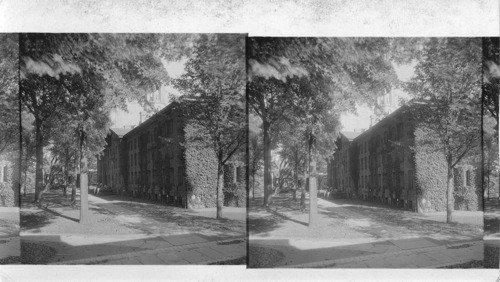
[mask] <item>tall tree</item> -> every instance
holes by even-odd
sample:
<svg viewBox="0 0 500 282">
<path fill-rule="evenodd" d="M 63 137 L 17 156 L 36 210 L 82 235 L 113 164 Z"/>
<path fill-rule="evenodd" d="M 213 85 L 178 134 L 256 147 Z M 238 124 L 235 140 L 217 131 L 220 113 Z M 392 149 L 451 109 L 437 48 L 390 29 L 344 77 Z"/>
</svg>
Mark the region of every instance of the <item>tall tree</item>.
<svg viewBox="0 0 500 282">
<path fill-rule="evenodd" d="M 496 127 L 498 131 L 499 94 L 500 90 L 500 39 L 496 37 L 494 38 L 483 38 L 483 43 L 483 106 L 493 118 L 495 118 L 497 123 Z"/>
<path fill-rule="evenodd" d="M 498 132 L 499 122 L 498 118 L 500 85 L 500 41 L 498 37 L 493 38 L 483 38 L 483 72 L 482 99 L 483 109 L 482 118 L 483 124 L 482 141 L 483 177 L 483 187 L 487 192 L 488 200 L 490 197 L 490 189 L 495 187 L 495 191 L 498 191 Z M 492 176 L 496 180 L 492 182 Z"/>
<path fill-rule="evenodd" d="M 261 168 L 262 164 L 262 140 L 261 135 L 260 124 L 258 119 L 254 114 L 249 114 L 248 118 L 249 120 L 249 134 L 248 138 L 249 154 L 249 159 L 248 163 L 249 169 L 249 178 L 251 182 L 250 186 L 252 190 L 252 199 L 255 199 L 256 178 L 258 172 Z"/>
<path fill-rule="evenodd" d="M 406 89 L 415 97 L 414 103 L 418 104 L 415 117 L 430 131 L 426 138 L 433 143 L 433 149 L 442 153 L 446 159 L 447 169 L 446 193 L 447 203 L 447 222 L 452 222 L 453 202 L 453 169 L 479 145 L 481 133 L 481 42 L 479 38 L 434 38 L 426 42 L 421 59 L 415 69 L 415 77 L 406 84 Z"/>
<path fill-rule="evenodd" d="M 175 83 L 176 87 L 183 92 L 183 99 L 190 100 L 189 107 L 185 112 L 191 120 L 200 126 L 200 136 L 209 136 L 209 144 L 214 151 L 218 161 L 216 194 L 217 198 L 217 218 L 222 218 L 224 174 L 224 166 L 238 150 L 242 150 L 247 140 L 247 126 L 245 108 L 245 46 L 244 37 L 239 35 L 223 34 L 219 35 L 203 35 L 195 43 L 191 57 L 185 65 L 186 72 Z"/>
</svg>

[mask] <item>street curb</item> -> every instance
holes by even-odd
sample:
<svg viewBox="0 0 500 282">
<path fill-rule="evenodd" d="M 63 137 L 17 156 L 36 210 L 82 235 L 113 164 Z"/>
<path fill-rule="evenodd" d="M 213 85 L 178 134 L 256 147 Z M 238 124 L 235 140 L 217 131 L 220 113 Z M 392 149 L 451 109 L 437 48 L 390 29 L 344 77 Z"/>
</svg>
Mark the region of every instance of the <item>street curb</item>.
<svg viewBox="0 0 500 282">
<path fill-rule="evenodd" d="M 170 251 L 181 250 L 189 248 L 196 248 L 209 246 L 218 245 L 222 243 L 226 243 L 238 240 L 246 241 L 248 239 L 245 237 L 233 237 L 235 238 L 198 243 L 167 247 L 167 248 L 156 249 L 125 253 L 113 255 L 87 258 L 60 262 L 56 262 L 48 263 L 48 265 L 57 265 L 80 264 L 97 264 L 97 263 L 109 260 L 116 260 L 126 258 L 131 258 L 142 255 L 153 254 L 160 253 L 166 251 Z M 232 256 L 230 258 L 226 258 L 222 259 L 204 262 L 196 263 L 199 264 L 205 264 L 218 262 L 228 260 L 228 259 L 237 258 Z"/>
<path fill-rule="evenodd" d="M 340 259 L 327 260 L 316 262 L 300 264 L 291 265 L 277 266 L 277 268 L 316 268 L 334 266 L 332 265 L 354 262 L 358 262 L 370 259 L 383 257 L 387 255 L 388 256 L 404 254 L 412 254 L 418 252 L 446 249 L 450 247 L 454 247 L 466 244 L 475 245 L 481 244 L 483 243 L 482 239 L 477 241 L 467 242 L 463 242 L 445 245 L 410 250 L 406 250 L 391 252 L 382 254 L 373 254 L 348 258 Z M 434 268 L 441 267 L 458 264 L 470 261 L 469 259 L 465 261 L 460 261 L 447 264 L 429 267 L 427 268 Z"/>
</svg>

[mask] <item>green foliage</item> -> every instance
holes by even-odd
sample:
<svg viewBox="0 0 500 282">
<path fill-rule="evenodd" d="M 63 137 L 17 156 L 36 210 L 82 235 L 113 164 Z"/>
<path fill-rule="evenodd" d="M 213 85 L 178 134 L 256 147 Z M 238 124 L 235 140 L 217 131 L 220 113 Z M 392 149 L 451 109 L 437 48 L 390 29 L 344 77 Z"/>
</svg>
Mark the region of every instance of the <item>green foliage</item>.
<svg viewBox="0 0 500 282">
<path fill-rule="evenodd" d="M 19 115 L 18 92 L 18 68 L 19 64 L 18 53 L 18 34 L 0 34 L 0 154 L 7 149 L 8 150 L 17 149 L 19 137 Z"/>
<path fill-rule="evenodd" d="M 183 94 L 183 99 L 190 101 L 183 111 L 186 118 L 194 120 L 204 131 L 199 133 L 210 138 L 207 144 L 217 153 L 219 162 L 223 165 L 228 161 L 235 152 L 239 150 L 246 140 L 245 90 L 245 69 L 244 36 L 227 34 L 225 35 L 202 35 L 195 43 L 191 57 L 185 65 L 186 73 L 173 83 Z"/>
<path fill-rule="evenodd" d="M 246 185 L 247 184 L 239 182 L 241 183 L 232 183 L 224 187 L 224 206 L 246 207 L 246 204 L 247 193 L 246 189 Z"/>
<path fill-rule="evenodd" d="M 490 38 L 483 38 L 483 90 L 483 105 L 489 116 L 493 117 L 497 121 L 495 126 L 498 135 L 498 121 L 499 103 L 500 81 L 500 41 L 498 37 L 494 37 Z"/>
<path fill-rule="evenodd" d="M 406 85 L 406 89 L 415 97 L 414 102 L 420 106 L 413 108 L 416 119 L 430 129 L 429 134 L 440 142 L 434 142 L 436 150 L 444 153 L 449 160 L 451 168 L 470 152 L 479 145 L 480 134 L 481 88 L 481 47 L 479 38 L 446 38 L 444 39 L 432 39 L 426 45 L 424 51 L 425 56 L 417 65 L 415 70 L 416 76 Z"/>
<path fill-rule="evenodd" d="M 446 191 L 447 222 L 452 221 L 453 198 L 452 193 L 453 183 L 449 183 L 452 176 L 452 171 L 463 159 L 477 154 L 481 136 L 481 70 L 482 66 L 481 55 L 481 38 L 434 38 L 427 40 L 422 51 L 422 56 L 415 68 L 415 76 L 405 86 L 406 90 L 414 96 L 413 117 L 427 129 L 426 134 L 421 136 L 415 141 L 422 143 L 437 155 L 442 155 L 445 161 L 442 165 L 446 172 L 443 177 L 446 185 L 437 184 L 429 187 L 438 187 Z M 432 195 L 423 199 L 436 199 L 437 195 Z M 433 207 L 438 208 L 442 204 L 430 203 Z"/>
</svg>

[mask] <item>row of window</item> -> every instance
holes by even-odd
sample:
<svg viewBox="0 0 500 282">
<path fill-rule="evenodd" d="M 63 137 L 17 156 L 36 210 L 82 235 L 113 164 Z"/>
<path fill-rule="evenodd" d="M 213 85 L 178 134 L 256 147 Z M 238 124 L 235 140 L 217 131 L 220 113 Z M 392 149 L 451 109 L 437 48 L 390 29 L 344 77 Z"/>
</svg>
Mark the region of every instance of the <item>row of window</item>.
<svg viewBox="0 0 500 282">
<path fill-rule="evenodd" d="M 154 137 L 163 136 L 168 138 L 173 137 L 174 131 L 174 127 L 173 120 L 167 120 L 164 126 L 160 126 L 156 127 L 153 131 L 147 132 L 146 135 L 142 135 L 143 139 L 145 136 L 145 142 L 148 143 L 152 143 L 154 139 Z M 139 140 L 142 136 L 139 136 L 132 139 L 129 143 L 129 150 L 137 149 L 138 147 Z"/>
<path fill-rule="evenodd" d="M 166 184 L 168 178 L 168 183 L 171 187 L 175 185 L 174 168 L 170 167 L 172 168 L 168 168 L 168 175 L 167 173 L 167 169 L 163 169 L 163 173 L 160 175 L 158 175 L 159 171 L 157 170 L 153 171 L 153 174 L 151 170 L 140 172 L 129 172 L 129 183 L 133 185 L 151 185 L 156 178 L 156 182 L 161 182 L 155 184 L 159 184 L 162 182 Z M 184 186 L 184 167 L 180 166 L 177 169 L 177 186 Z"/>
</svg>

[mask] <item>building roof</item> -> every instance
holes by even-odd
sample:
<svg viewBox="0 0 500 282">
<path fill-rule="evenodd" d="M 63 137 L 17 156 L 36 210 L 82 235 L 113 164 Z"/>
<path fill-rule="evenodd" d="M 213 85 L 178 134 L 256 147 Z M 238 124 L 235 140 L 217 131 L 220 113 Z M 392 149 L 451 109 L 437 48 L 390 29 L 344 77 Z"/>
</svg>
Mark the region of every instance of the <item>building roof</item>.
<svg viewBox="0 0 500 282">
<path fill-rule="evenodd" d="M 130 131 L 132 130 L 129 128 L 110 128 L 110 130 L 111 130 L 115 133 L 121 138 Z"/>
<path fill-rule="evenodd" d="M 363 135 L 365 136 L 370 132 L 376 131 L 380 129 L 380 127 L 387 123 L 388 121 L 397 117 L 399 117 L 400 114 L 404 113 L 408 110 L 409 106 L 408 105 L 404 105 L 395 110 L 387 116 L 382 119 L 378 122 L 363 132 L 357 135 Z"/>
<path fill-rule="evenodd" d="M 354 139 L 362 133 L 363 132 L 347 131 L 341 131 L 340 133 L 345 136 L 349 141 L 350 139 L 350 141 Z"/>
<path fill-rule="evenodd" d="M 162 109 L 141 123 L 137 126 L 132 129 L 127 131 L 128 132 L 124 135 L 129 135 L 139 131 L 150 124 L 159 117 L 165 114 L 169 111 L 176 106 L 180 104 L 179 102 L 173 101 Z"/>
</svg>

